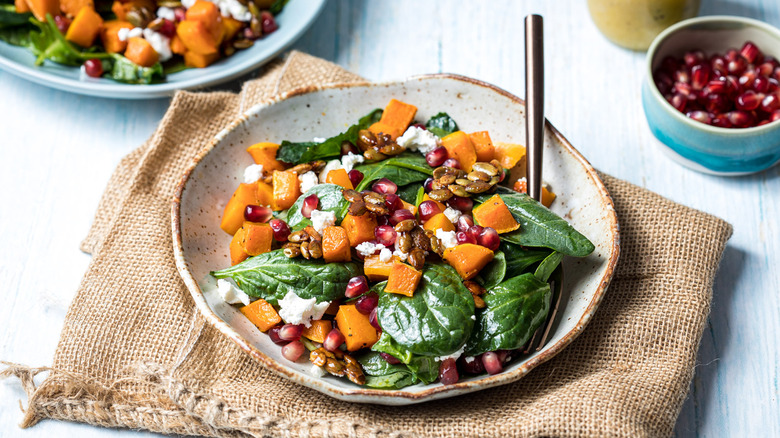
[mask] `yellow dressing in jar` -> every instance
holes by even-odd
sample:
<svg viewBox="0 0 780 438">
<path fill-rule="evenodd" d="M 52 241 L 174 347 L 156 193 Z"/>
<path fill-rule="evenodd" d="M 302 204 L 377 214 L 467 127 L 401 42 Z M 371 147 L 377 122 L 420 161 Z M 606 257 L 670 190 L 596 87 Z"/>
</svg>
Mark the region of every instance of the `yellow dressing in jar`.
<svg viewBox="0 0 780 438">
<path fill-rule="evenodd" d="M 588 6 L 591 17 L 597 27 L 609 40 L 618 45 L 633 50 L 646 50 L 657 35 L 666 28 L 682 20 L 695 16 L 698 12 L 701 0 L 588 0 Z"/>
</svg>

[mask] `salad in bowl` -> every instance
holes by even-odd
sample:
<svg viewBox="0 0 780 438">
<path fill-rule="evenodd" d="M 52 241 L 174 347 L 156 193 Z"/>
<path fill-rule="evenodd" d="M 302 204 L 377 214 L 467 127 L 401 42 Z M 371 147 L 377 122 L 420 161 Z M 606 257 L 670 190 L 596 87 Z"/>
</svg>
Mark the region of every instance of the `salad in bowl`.
<svg viewBox="0 0 780 438">
<path fill-rule="evenodd" d="M 211 274 L 224 301 L 237 307 L 246 319 L 278 345 L 285 360 L 297 363 L 309 362 L 314 376 L 335 376 L 367 388 L 394 390 L 417 384 L 455 384 L 467 375 L 500 374 L 508 362 L 524 355 L 525 347 L 550 316 L 555 289 L 550 283 L 561 284 L 561 262 L 565 256 L 584 257 L 594 251 L 594 243 L 549 209 L 556 195 L 545 187 L 541 204 L 525 194 L 525 180 L 516 166 L 525 159 L 524 146 L 492 141 L 489 131 L 463 132 L 453 118 L 442 112 L 424 121 L 417 119 L 417 106 L 393 98 L 384 108 L 370 112 L 337 136 L 304 142 L 258 142 L 246 148 L 254 163 L 244 170 L 242 181 L 222 210 L 220 228 L 233 237 L 225 250 L 232 266 L 214 266 Z"/>
</svg>

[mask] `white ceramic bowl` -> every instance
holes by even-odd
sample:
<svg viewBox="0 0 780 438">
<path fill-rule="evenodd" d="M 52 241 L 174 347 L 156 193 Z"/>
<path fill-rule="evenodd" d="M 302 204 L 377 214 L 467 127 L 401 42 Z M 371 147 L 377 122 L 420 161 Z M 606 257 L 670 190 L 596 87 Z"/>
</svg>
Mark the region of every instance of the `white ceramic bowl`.
<svg viewBox="0 0 780 438">
<path fill-rule="evenodd" d="M 178 188 L 172 210 L 173 239 L 177 266 L 198 308 L 212 324 L 265 366 L 296 382 L 340 399 L 356 402 L 401 405 L 454 396 L 516 381 L 535 367 L 557 354 L 585 328 L 602 298 L 613 273 L 619 252 L 618 224 L 610 197 L 592 166 L 548 123 L 545 130 L 544 176 L 558 196 L 551 210 L 568 220 L 597 247 L 586 259 L 564 259 L 564 296 L 550 339 L 542 350 L 514 361 L 500 374 L 465 378 L 453 385 L 416 385 L 397 390 L 367 389 L 330 375 L 320 379 L 310 374 L 311 364 L 303 360 L 293 363 L 281 357 L 281 348 L 274 344 L 234 307 L 224 303 L 214 291 L 214 281 L 208 275 L 209 271 L 230 266 L 228 247 L 231 238 L 218 227 L 223 207 L 240 181 L 243 169 L 253 162 L 244 148 L 258 141 L 304 140 L 335 135 L 374 108 L 382 107 L 393 97 L 418 106 L 418 120 L 424 120 L 441 111 L 447 111 L 465 132 L 488 130 L 494 141 L 519 141 L 524 131 L 524 105 L 520 99 L 493 86 L 471 79 L 448 75 L 430 75 L 392 83 L 312 87 L 291 92 L 273 102 L 256 106 L 224 130 L 203 151 Z"/>
</svg>

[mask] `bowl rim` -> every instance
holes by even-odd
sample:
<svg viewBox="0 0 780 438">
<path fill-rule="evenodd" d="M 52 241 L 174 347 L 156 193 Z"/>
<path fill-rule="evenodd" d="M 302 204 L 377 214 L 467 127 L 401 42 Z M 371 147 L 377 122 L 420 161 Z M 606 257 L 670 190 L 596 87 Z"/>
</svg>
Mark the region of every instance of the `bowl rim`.
<svg viewBox="0 0 780 438">
<path fill-rule="evenodd" d="M 528 360 L 515 370 L 494 375 L 486 375 L 477 380 L 446 385 L 425 385 L 430 387 L 417 392 L 363 388 L 359 387 L 341 388 L 321 378 L 312 376 L 302 376 L 273 360 L 237 332 L 217 315 L 209 306 L 197 280 L 187 266 L 184 256 L 181 228 L 181 200 L 187 184 L 198 165 L 228 134 L 253 118 L 260 110 L 292 97 L 321 91 L 363 87 L 385 87 L 423 80 L 439 79 L 459 81 L 486 88 L 524 106 L 525 102 L 518 97 L 494 85 L 461 75 L 440 73 L 419 75 L 396 81 L 343 83 L 300 87 L 257 104 L 247 110 L 214 137 L 195 157 L 176 188 L 171 205 L 172 238 L 176 266 L 201 315 L 213 326 L 233 341 L 243 350 L 271 371 L 294 382 L 341 400 L 389 405 L 417 403 L 489 388 L 517 381 L 529 373 L 532 369 L 554 357 L 582 333 L 598 308 L 613 277 L 620 252 L 620 242 L 619 225 L 613 201 L 597 172 L 592 166 L 546 118 L 544 124 L 569 153 L 582 164 L 587 175 L 606 204 L 610 246 L 607 265 L 593 296 L 576 325 L 558 341 Z"/>
<path fill-rule="evenodd" d="M 669 27 L 660 33 L 652 42 L 646 53 L 646 78 L 653 97 L 660 102 L 663 108 L 672 113 L 674 118 L 689 127 L 714 134 L 723 135 L 741 136 L 747 134 L 761 134 L 780 127 L 780 123 L 772 122 L 760 126 L 745 128 L 726 128 L 714 126 L 698 122 L 686 116 L 671 105 L 662 95 L 655 84 L 652 66 L 657 50 L 662 43 L 679 31 L 690 26 L 705 23 L 739 23 L 758 28 L 774 36 L 780 41 L 780 29 L 762 21 L 746 17 L 722 15 L 713 15 L 711 16 L 695 17 L 681 21 Z"/>
</svg>

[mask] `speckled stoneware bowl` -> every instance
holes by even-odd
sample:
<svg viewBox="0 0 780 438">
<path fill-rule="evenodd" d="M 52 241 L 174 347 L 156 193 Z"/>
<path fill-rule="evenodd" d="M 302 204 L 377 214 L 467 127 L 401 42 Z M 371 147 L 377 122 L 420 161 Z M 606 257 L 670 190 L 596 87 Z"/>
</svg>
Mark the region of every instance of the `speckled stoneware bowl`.
<svg viewBox="0 0 780 438">
<path fill-rule="evenodd" d="M 417 385 L 398 390 L 367 389 L 333 376 L 317 377 L 310 374 L 311 364 L 304 360 L 294 363 L 282 358 L 280 347 L 274 344 L 234 307 L 223 302 L 215 290 L 215 282 L 208 275 L 209 271 L 230 266 L 228 247 L 231 237 L 219 228 L 223 207 L 241 180 L 244 168 L 253 163 L 245 147 L 260 141 L 301 141 L 338 134 L 374 108 L 383 107 L 393 97 L 418 106 L 417 120 L 425 120 L 440 111 L 447 111 L 465 131 L 489 130 L 494 141 L 520 141 L 524 134 L 524 106 L 521 100 L 498 88 L 468 78 L 433 74 L 390 83 L 334 86 L 296 90 L 270 103 L 256 106 L 218 135 L 186 174 L 175 196 L 172 215 L 173 240 L 177 266 L 198 308 L 213 325 L 266 367 L 300 384 L 340 399 L 356 402 L 401 405 L 454 396 L 516 381 L 538 365 L 550 359 L 580 334 L 594 314 L 612 276 L 618 256 L 618 223 L 610 197 L 594 169 L 550 123 L 545 126 L 544 175 L 558 196 L 552 209 L 571 223 L 596 245 L 595 252 L 585 259 L 564 259 L 565 280 L 562 303 L 549 341 L 542 350 L 510 363 L 502 374 L 466 378 L 453 385 Z"/>
<path fill-rule="evenodd" d="M 662 151 L 678 163 L 700 172 L 728 176 L 736 176 L 762 171 L 780 162 L 780 121 L 757 127 L 738 129 L 730 129 L 712 126 L 692 120 L 674 108 L 662 95 L 653 82 L 652 72 L 656 70 L 666 56 L 680 57 L 687 51 L 699 49 L 709 56 L 715 53 L 724 53 L 731 48 L 741 48 L 746 41 L 754 41 L 764 54 L 780 58 L 780 30 L 760 21 L 742 17 L 726 16 L 707 16 L 683 21 L 667 29 L 656 38 L 648 50 L 645 78 L 642 85 L 642 101 L 646 117 L 651 131 L 661 142 Z"/>
</svg>

